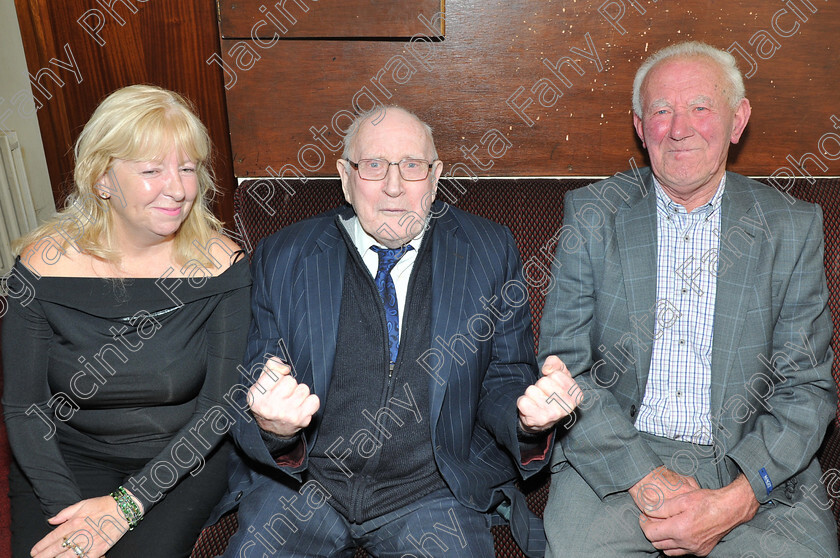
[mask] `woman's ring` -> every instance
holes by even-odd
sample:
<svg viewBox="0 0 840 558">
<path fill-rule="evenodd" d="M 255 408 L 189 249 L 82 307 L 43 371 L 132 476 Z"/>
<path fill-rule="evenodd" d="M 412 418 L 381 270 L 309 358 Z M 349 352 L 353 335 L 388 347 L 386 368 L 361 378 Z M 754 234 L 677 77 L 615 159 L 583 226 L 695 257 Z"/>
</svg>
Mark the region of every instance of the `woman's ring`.
<svg viewBox="0 0 840 558">
<path fill-rule="evenodd" d="M 63 537 L 62 548 L 69 548 L 80 558 L 85 558 L 86 555 L 84 550 L 66 537 Z"/>
</svg>

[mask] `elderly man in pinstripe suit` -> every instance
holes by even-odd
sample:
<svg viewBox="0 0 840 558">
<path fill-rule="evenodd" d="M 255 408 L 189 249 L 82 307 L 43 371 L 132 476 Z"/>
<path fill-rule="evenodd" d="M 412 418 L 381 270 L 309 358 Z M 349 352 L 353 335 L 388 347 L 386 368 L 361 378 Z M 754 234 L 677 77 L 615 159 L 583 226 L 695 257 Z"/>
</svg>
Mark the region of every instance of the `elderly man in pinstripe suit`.
<svg viewBox="0 0 840 558">
<path fill-rule="evenodd" d="M 741 76 L 730 53 L 699 43 L 680 43 L 654 54 L 639 68 L 634 85 L 634 124 L 650 156 L 651 168 L 620 175 L 566 195 L 564 227 L 579 232 L 577 244 L 560 243 L 553 272 L 558 283 L 547 299 L 541 326 L 540 360 L 556 354 L 567 364 L 586 395 L 571 428 L 561 436 L 552 461 L 552 486 L 544 518 L 551 557 L 717 556 L 722 557 L 837 557 L 835 525 L 815 455 L 836 407 L 829 343 L 832 329 L 823 261 L 822 213 L 818 206 L 790 199 L 771 188 L 725 170 L 729 144 L 738 142 L 751 114 Z"/>
<path fill-rule="evenodd" d="M 539 379 L 534 357 L 526 289 L 514 240 L 508 229 L 433 200 L 443 164 L 437 159 L 430 128 L 406 110 L 388 106 L 359 116 L 349 129 L 338 168 L 348 206 L 290 226 L 262 242 L 254 256 L 253 319 L 245 365 L 263 370 L 247 398 L 254 421 L 237 423 L 234 434 L 243 455 L 231 475 L 231 490 L 220 510 L 239 504 L 239 528 L 224 556 L 350 556 L 357 544 L 380 557 L 441 556 L 485 558 L 494 554 L 488 512 L 496 510 L 509 518 L 515 537 L 529 556 L 542 556 L 545 544 L 541 526 L 511 484 L 520 472 L 527 477 L 541 468 L 550 454 L 553 425 L 574 407 L 580 391 L 559 359 L 548 360 Z"/>
</svg>

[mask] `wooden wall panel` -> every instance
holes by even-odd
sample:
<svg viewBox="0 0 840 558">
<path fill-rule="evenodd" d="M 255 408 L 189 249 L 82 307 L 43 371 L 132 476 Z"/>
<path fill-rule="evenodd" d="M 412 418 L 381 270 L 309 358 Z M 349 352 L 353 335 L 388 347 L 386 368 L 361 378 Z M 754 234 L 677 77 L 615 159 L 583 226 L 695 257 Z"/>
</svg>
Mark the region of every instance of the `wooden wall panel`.
<svg viewBox="0 0 840 558">
<path fill-rule="evenodd" d="M 217 202 L 217 214 L 229 223 L 233 215 L 232 193 L 235 186 L 231 162 L 222 70 L 218 64 L 207 63 L 207 59 L 220 52 L 215 1 L 211 0 L 175 0 L 96 2 L 88 0 L 15 0 L 30 75 L 40 77 L 37 86 L 32 85 L 36 107 L 21 105 L 21 110 L 32 110 L 40 106 L 37 112 L 57 206 L 63 204 L 67 187 L 72 181 L 72 148 L 77 136 L 100 100 L 116 88 L 137 83 L 155 84 L 180 92 L 196 104 L 199 115 L 209 130 L 216 151 L 215 170 L 224 195 Z"/>
<path fill-rule="evenodd" d="M 460 163 L 458 172 L 489 176 L 601 176 L 628 168 L 629 157 L 644 165 L 644 154 L 632 128 L 630 102 L 633 74 L 646 55 L 672 42 L 695 39 L 734 50 L 744 72 L 754 116 L 729 168 L 750 175 L 766 175 L 809 152 L 818 155 L 823 167 L 813 159 L 807 168 L 814 174 L 840 174 L 840 165 L 819 154 L 819 138 L 832 130 L 840 59 L 835 44 L 840 4 L 814 0 L 710 2 L 706 0 L 684 0 L 678 3 L 648 0 L 608 0 L 522 1 L 449 0 L 446 4 L 445 40 L 383 41 L 281 40 L 266 48 L 252 47 L 260 59 L 242 57 L 244 41 L 222 40 L 236 176 L 267 176 L 282 169 L 307 175 L 334 175 L 339 127 L 330 125 L 335 114 L 369 106 L 372 99 L 409 106 L 434 127 L 441 157 L 449 166 Z M 547 66 L 563 57 L 569 57 L 578 67 L 562 66 L 566 84 Z M 527 108 L 514 110 L 511 105 L 531 101 Z M 425 11 L 423 17 L 434 22 L 434 13 Z"/>
<path fill-rule="evenodd" d="M 417 20 L 417 13 L 434 13 L 442 9 L 443 0 L 344 0 L 337 2 L 310 0 L 289 0 L 272 4 L 263 0 L 220 0 L 221 32 L 223 38 L 259 38 L 264 39 L 281 38 L 337 38 L 341 37 L 354 38 L 408 38 L 417 33 L 427 33 L 424 26 Z"/>
</svg>

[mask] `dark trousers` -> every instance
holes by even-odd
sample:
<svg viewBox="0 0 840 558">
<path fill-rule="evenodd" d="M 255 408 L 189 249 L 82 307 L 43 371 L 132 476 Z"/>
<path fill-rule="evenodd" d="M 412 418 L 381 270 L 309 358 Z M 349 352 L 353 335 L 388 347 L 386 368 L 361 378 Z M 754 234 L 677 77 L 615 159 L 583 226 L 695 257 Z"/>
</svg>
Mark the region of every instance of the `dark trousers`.
<svg viewBox="0 0 840 558">
<path fill-rule="evenodd" d="M 227 484 L 226 464 L 230 446 L 226 443 L 207 458 L 204 468 L 195 476 L 188 476 L 169 491 L 163 499 L 157 502 L 134 530 L 127 531 L 107 553 L 108 558 L 147 558 L 154 556 L 173 558 L 188 558 L 204 523 L 216 503 L 221 499 Z M 12 558 L 28 558 L 32 547 L 55 527 L 49 525 L 30 484 L 15 461 L 12 462 L 9 477 L 11 510 Z M 124 470 L 126 463 L 112 464 L 89 460 L 85 462 L 75 459 L 67 459 L 84 499 L 107 495 L 123 483 L 131 473 Z M 105 527 L 106 536 L 112 532 L 110 527 Z M 141 462 L 135 470 L 142 468 Z"/>
<path fill-rule="evenodd" d="M 305 558 L 312 557 L 351 557 L 357 545 L 376 558 L 486 558 L 494 555 L 489 516 L 461 505 L 448 489 L 436 491 L 400 509 L 359 524 L 351 524 L 329 504 L 329 494 L 315 481 L 309 481 L 296 489 L 278 482 L 252 492 L 241 502 L 238 513 L 239 530 L 231 539 L 223 558 L 255 558 L 264 556 Z"/>
</svg>

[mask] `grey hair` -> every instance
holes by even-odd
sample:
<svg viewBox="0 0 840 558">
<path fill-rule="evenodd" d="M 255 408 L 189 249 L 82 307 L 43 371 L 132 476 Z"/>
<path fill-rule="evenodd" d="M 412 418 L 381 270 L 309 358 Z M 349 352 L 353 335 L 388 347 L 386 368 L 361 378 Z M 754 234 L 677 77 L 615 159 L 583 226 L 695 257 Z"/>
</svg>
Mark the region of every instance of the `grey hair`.
<svg viewBox="0 0 840 558">
<path fill-rule="evenodd" d="M 374 107 L 357 115 L 346 131 L 342 141 L 343 149 L 341 158 L 347 160 L 350 156 L 350 150 L 363 123 L 370 119 L 374 120 L 373 125 L 378 124 L 384 117 L 388 110 L 398 110 L 414 118 L 421 126 L 427 135 L 432 148 L 432 154 L 433 160 L 438 160 L 438 154 L 435 146 L 432 128 L 411 111 L 400 106 L 396 105 L 375 105 Z"/>
<path fill-rule="evenodd" d="M 726 91 L 730 106 L 733 110 L 745 96 L 745 88 L 742 75 L 738 68 L 735 58 L 728 52 L 698 41 L 689 41 L 668 46 L 656 52 L 646 59 L 636 72 L 633 87 L 633 109 L 636 115 L 641 118 L 643 109 L 641 95 L 641 89 L 648 72 L 657 64 L 667 59 L 676 58 L 684 59 L 695 57 L 705 57 L 718 65 L 730 83 L 730 87 Z"/>
</svg>

